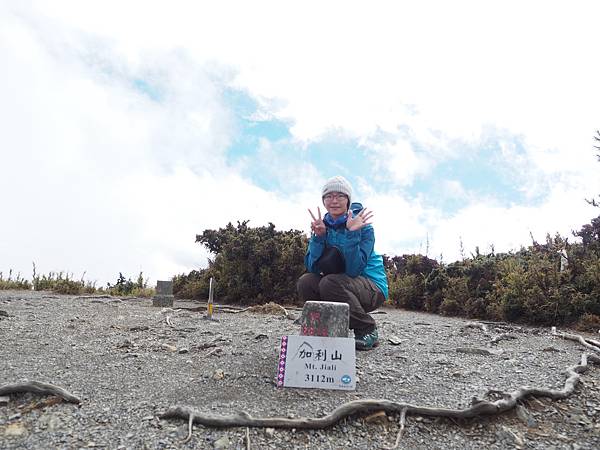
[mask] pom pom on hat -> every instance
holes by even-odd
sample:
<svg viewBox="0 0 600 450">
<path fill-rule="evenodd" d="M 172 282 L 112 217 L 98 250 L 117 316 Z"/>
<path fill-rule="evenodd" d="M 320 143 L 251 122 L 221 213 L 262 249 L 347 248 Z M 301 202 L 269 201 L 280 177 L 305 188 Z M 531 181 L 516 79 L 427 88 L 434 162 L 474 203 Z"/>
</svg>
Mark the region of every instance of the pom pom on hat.
<svg viewBox="0 0 600 450">
<path fill-rule="evenodd" d="M 352 186 L 344 177 L 340 176 L 335 176 L 327 180 L 322 190 L 322 197 L 330 193 L 336 192 L 345 194 L 348 198 L 348 205 L 352 204 L 351 203 L 352 191 Z"/>
</svg>

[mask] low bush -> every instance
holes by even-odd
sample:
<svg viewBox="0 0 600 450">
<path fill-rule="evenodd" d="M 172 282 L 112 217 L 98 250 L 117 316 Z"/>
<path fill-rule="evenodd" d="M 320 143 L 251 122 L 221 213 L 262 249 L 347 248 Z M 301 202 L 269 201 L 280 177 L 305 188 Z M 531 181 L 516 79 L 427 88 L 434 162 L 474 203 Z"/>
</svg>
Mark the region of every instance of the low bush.
<svg viewBox="0 0 600 450">
<path fill-rule="evenodd" d="M 196 235 L 196 242 L 202 244 L 215 255 L 214 260 L 209 260 L 208 268 L 201 271 L 193 271 L 189 274 L 174 277 L 174 292 L 178 297 L 187 296 L 194 298 L 206 298 L 208 294 L 208 283 L 211 276 L 216 280 L 215 294 L 224 302 L 263 304 L 272 301 L 280 303 L 297 301 L 295 287 L 297 280 L 304 272 L 304 259 L 307 243 L 304 233 L 298 230 L 277 231 L 271 222 L 268 226 L 248 227 L 248 221 L 242 221 L 235 226 L 230 223 L 224 228 L 216 230 L 206 230 L 200 235 Z"/>
<path fill-rule="evenodd" d="M 134 283 L 130 278 L 126 279 L 124 275 L 120 271 L 115 285 L 112 285 L 108 282 L 106 292 L 111 295 L 120 296 L 147 297 L 152 297 L 155 292 L 153 288 L 148 288 L 147 284 L 148 280 L 143 278 L 143 274 L 141 271 Z"/>
<path fill-rule="evenodd" d="M 32 286 L 29 281 L 21 277 L 19 272 L 15 278 L 12 277 L 12 269 L 10 268 L 8 276 L 5 280 L 1 271 L 0 274 L 0 290 L 30 290 Z"/>
<path fill-rule="evenodd" d="M 581 239 L 581 243 L 569 244 L 567 239 L 559 235 L 546 237 L 546 242 L 541 244 L 533 240 L 532 245 L 513 253 L 497 253 L 482 254 L 477 250 L 470 258 L 444 265 L 421 255 L 406 255 L 384 259 L 390 285 L 390 303 L 399 307 L 449 315 L 458 315 L 473 318 L 512 321 L 542 325 L 573 325 L 582 320 L 586 323 L 600 316 L 600 216 L 573 234 Z M 567 265 L 561 263 L 562 254 L 566 254 Z"/>
<path fill-rule="evenodd" d="M 91 294 L 96 292 L 95 284 L 84 280 L 83 277 L 79 280 L 75 280 L 71 274 L 60 272 L 57 273 L 51 272 L 47 275 L 37 275 L 35 272 L 35 265 L 32 284 L 35 291 L 52 291 L 61 294 L 72 295 Z"/>
</svg>

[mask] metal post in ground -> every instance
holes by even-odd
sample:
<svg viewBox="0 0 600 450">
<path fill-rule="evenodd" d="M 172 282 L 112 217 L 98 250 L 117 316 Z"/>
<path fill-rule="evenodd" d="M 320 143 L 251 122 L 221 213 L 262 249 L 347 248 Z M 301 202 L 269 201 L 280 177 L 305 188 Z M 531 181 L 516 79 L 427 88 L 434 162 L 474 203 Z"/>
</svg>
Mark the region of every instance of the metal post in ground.
<svg viewBox="0 0 600 450">
<path fill-rule="evenodd" d="M 214 320 L 213 318 L 214 306 L 214 279 L 211 277 L 209 281 L 209 295 L 207 307 L 207 314 L 206 318 L 209 320 Z"/>
</svg>

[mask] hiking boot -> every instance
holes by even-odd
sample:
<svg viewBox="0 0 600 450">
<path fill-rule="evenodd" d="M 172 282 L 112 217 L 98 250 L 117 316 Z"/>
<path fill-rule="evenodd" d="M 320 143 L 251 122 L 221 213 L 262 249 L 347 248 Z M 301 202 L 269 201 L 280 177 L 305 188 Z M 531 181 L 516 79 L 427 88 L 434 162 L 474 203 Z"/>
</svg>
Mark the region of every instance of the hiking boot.
<svg viewBox="0 0 600 450">
<path fill-rule="evenodd" d="M 379 345 L 379 341 L 378 332 L 376 328 L 374 330 L 368 333 L 364 334 L 355 331 L 355 344 L 357 350 L 371 350 Z"/>
</svg>

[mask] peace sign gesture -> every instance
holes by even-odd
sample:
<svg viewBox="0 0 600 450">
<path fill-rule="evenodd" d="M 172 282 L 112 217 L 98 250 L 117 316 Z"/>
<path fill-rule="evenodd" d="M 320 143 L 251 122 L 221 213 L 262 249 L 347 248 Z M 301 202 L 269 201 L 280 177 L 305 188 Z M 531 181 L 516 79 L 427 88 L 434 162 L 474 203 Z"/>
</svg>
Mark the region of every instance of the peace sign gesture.
<svg viewBox="0 0 600 450">
<path fill-rule="evenodd" d="M 311 229 L 314 234 L 320 237 L 322 237 L 326 235 L 326 227 L 322 219 L 321 214 L 320 208 L 318 207 L 317 209 L 318 213 L 318 217 L 316 219 L 315 217 L 311 210 L 309 208 L 308 210 L 313 220 L 311 223 Z"/>
<path fill-rule="evenodd" d="M 368 211 L 364 208 L 354 217 L 352 217 L 352 211 L 349 209 L 346 223 L 346 227 L 348 231 L 354 231 L 359 230 L 366 225 L 370 224 L 370 220 L 373 215 L 372 211 Z"/>
</svg>

